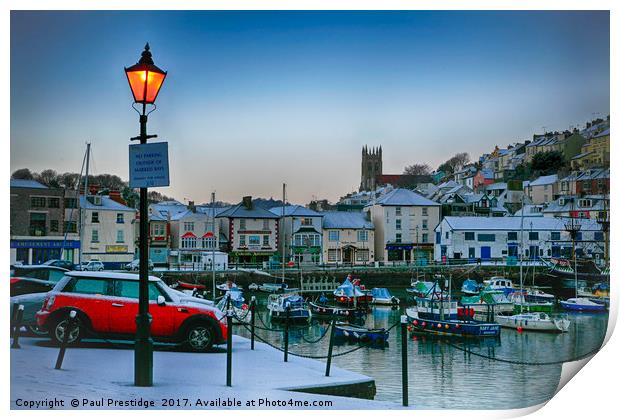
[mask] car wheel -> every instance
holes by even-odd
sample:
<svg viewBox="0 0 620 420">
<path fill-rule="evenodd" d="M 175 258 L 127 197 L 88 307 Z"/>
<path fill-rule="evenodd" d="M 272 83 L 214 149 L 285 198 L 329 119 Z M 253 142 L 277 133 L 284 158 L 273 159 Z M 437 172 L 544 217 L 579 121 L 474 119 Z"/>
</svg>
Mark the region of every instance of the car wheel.
<svg viewBox="0 0 620 420">
<path fill-rule="evenodd" d="M 37 325 L 28 325 L 27 328 L 30 333 L 36 336 L 43 336 L 48 335 L 48 331 L 47 330 L 42 328 Z"/>
<path fill-rule="evenodd" d="M 187 346 L 191 351 L 200 352 L 208 351 L 212 347 L 214 340 L 215 334 L 212 327 L 206 324 L 197 323 L 197 324 L 192 325 L 188 328 L 186 338 L 186 342 Z"/>
<path fill-rule="evenodd" d="M 54 323 L 50 331 L 50 337 L 54 343 L 59 344 L 63 342 L 64 337 L 68 324 L 68 320 L 65 318 L 61 318 Z M 69 333 L 67 344 L 69 345 L 78 343 L 81 339 L 83 335 L 83 326 L 81 321 L 78 317 L 76 324 L 73 327 Z"/>
</svg>

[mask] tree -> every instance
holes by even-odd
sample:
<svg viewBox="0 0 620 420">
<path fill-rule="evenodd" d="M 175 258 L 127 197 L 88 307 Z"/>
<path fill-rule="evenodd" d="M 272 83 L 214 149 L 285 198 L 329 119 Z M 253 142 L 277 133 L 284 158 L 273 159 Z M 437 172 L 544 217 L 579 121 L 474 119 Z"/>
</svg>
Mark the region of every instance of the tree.
<svg viewBox="0 0 620 420">
<path fill-rule="evenodd" d="M 453 174 L 460 170 L 470 162 L 470 155 L 466 152 L 456 154 L 438 167 L 438 171 L 442 171 L 448 174 Z"/>
<path fill-rule="evenodd" d="M 406 175 L 430 175 L 431 169 L 429 165 L 424 163 L 425 164 L 415 163 L 417 164 L 410 165 L 405 167 L 403 174 Z"/>
<path fill-rule="evenodd" d="M 26 168 L 15 170 L 11 176 L 11 179 L 33 180 L 33 175 L 30 170 Z"/>
<path fill-rule="evenodd" d="M 561 168 L 565 166 L 564 156 L 561 152 L 555 151 L 550 151 L 546 152 L 540 152 L 535 154 L 532 159 L 531 164 L 531 170 L 541 175 L 548 175 L 557 173 Z"/>
<path fill-rule="evenodd" d="M 47 169 L 38 174 L 33 175 L 37 181 L 49 187 L 57 188 L 60 187 L 58 180 L 58 175 L 56 171 L 51 169 Z"/>
</svg>

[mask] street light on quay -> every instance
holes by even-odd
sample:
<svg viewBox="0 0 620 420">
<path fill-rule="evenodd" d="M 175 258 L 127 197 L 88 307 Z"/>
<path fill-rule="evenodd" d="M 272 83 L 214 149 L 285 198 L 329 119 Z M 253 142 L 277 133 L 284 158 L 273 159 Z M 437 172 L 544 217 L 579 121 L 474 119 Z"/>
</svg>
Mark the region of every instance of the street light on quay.
<svg viewBox="0 0 620 420">
<path fill-rule="evenodd" d="M 146 187 L 140 187 L 139 226 L 139 298 L 138 313 L 136 317 L 136 332 L 134 362 L 134 385 L 139 386 L 153 386 L 153 343 L 150 330 L 152 317 L 149 313 L 148 300 L 148 208 Z M 148 114 L 155 109 L 155 101 L 166 77 L 167 73 L 160 69 L 154 64 L 148 42 L 137 64 L 124 69 L 135 101 L 133 107 L 140 115 L 140 135 L 130 140 L 139 140 L 140 144 L 146 144 L 148 139 L 158 137 L 154 135 L 147 135 L 146 123 Z M 153 109 L 146 113 L 146 105 L 153 105 Z M 135 104 L 142 104 L 138 109 Z"/>
</svg>

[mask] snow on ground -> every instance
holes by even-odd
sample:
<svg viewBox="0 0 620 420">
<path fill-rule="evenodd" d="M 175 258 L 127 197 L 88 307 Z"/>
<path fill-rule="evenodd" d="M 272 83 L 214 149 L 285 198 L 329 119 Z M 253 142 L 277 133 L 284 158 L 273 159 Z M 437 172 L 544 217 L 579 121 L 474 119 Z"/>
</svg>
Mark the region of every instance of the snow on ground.
<svg viewBox="0 0 620 420">
<path fill-rule="evenodd" d="M 283 354 L 262 343 L 256 343 L 255 351 L 250 350 L 250 340 L 234 335 L 233 350 L 232 387 L 226 387 L 226 355 L 225 346 L 212 353 L 193 353 L 170 350 L 154 351 L 154 387 L 133 387 L 134 353 L 130 346 L 116 346 L 104 343 L 85 343 L 81 348 L 68 348 L 61 371 L 54 369 L 58 348 L 52 347 L 46 339 L 24 337 L 20 339 L 21 349 L 11 349 L 11 409 L 20 409 L 28 402 L 44 404 L 38 408 L 47 408 L 45 401 L 61 400 L 65 404 L 57 408 L 72 409 L 71 399 L 78 399 L 77 408 L 115 409 L 134 408 L 108 404 L 108 398 L 125 401 L 130 405 L 141 399 L 154 401 L 154 408 L 207 409 L 230 408 L 222 405 L 209 406 L 213 400 L 241 402 L 237 409 L 295 409 L 300 407 L 266 405 L 265 399 L 272 401 L 307 401 L 311 404 L 316 401 L 329 401 L 333 404 L 327 409 L 402 409 L 400 405 L 387 402 L 294 392 L 286 389 L 356 383 L 368 381 L 368 377 L 339 368 L 332 364 L 330 377 L 324 377 L 325 367 L 323 362 L 289 355 L 289 362 L 283 363 Z M 164 406 L 162 399 L 173 399 L 173 407 Z M 103 401 L 103 406 L 90 407 L 90 401 Z M 326 409 L 322 407 L 306 406 L 302 409 Z M 196 406 L 202 400 L 207 406 Z M 255 406 L 247 406 L 254 399 Z"/>
</svg>

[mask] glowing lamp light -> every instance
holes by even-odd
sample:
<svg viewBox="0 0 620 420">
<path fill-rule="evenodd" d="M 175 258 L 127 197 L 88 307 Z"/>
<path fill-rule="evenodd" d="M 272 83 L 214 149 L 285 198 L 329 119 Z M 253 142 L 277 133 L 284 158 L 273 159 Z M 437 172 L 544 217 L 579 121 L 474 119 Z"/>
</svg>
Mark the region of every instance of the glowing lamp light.
<svg viewBox="0 0 620 420">
<path fill-rule="evenodd" d="M 149 44 L 147 43 L 138 63 L 125 69 L 126 74 L 135 102 L 145 104 L 153 104 L 162 86 L 167 73 L 154 65 L 151 54 Z"/>
</svg>

